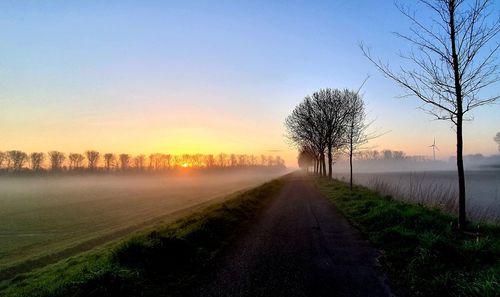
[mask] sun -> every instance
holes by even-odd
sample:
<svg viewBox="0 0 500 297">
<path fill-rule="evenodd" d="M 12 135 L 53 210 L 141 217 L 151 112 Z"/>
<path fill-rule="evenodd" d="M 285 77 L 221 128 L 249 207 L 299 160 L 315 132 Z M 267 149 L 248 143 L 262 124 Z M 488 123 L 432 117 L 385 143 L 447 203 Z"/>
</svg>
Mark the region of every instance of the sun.
<svg viewBox="0 0 500 297">
<path fill-rule="evenodd" d="M 184 163 L 183 162 L 182 167 L 186 168 L 190 166 L 189 165 L 188 163 Z"/>
</svg>

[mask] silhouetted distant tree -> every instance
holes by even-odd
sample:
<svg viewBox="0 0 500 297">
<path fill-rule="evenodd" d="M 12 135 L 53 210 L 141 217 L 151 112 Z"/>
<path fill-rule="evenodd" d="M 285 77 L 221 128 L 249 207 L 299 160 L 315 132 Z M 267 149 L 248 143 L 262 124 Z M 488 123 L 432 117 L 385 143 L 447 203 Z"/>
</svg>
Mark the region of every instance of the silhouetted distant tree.
<svg viewBox="0 0 500 297">
<path fill-rule="evenodd" d="M 230 157 L 230 165 L 231 167 L 235 167 L 237 164 L 237 158 L 235 154 L 231 154 Z"/>
<path fill-rule="evenodd" d="M 237 156 L 238 160 L 238 165 L 239 167 L 243 167 L 247 165 L 246 156 L 246 155 L 241 154 Z"/>
<path fill-rule="evenodd" d="M 64 154 L 64 153 L 57 151 L 50 151 L 49 153 L 48 151 L 49 160 L 51 164 L 51 169 L 54 171 L 60 171 L 66 158 Z"/>
<path fill-rule="evenodd" d="M 87 158 L 88 165 L 88 169 L 92 171 L 96 169 L 99 161 L 100 153 L 96 151 L 92 150 L 89 150 L 85 152 L 85 154 Z"/>
<path fill-rule="evenodd" d="M 222 168 L 226 166 L 227 160 L 227 155 L 223 153 L 222 153 L 217 156 L 217 166 Z"/>
<path fill-rule="evenodd" d="M 349 97 L 352 96 L 352 92 L 348 90 L 341 91 L 337 89 L 324 88 L 313 94 L 313 101 L 323 119 L 323 124 L 326 130 L 325 134 L 328 163 L 328 174 L 329 178 L 332 178 L 332 168 L 334 160 L 334 153 L 345 145 L 346 134 L 347 130 L 347 123 L 350 113 Z"/>
<path fill-rule="evenodd" d="M 307 171 L 308 171 L 311 166 L 313 165 L 313 161 L 314 157 L 311 152 L 310 152 L 306 149 L 302 149 L 299 153 L 298 159 L 298 163 L 299 167 Z"/>
<path fill-rule="evenodd" d="M 128 170 L 130 161 L 130 156 L 131 155 L 122 153 L 122 154 L 119 155 L 120 167 L 122 171 Z"/>
<path fill-rule="evenodd" d="M 498 132 L 495 137 L 494 139 L 497 143 L 498 145 L 498 149 L 500 152 L 500 132 Z"/>
<path fill-rule="evenodd" d="M 7 160 L 8 168 L 13 170 L 17 172 L 22 170 L 26 161 L 27 161 L 28 157 L 28 155 L 24 152 L 17 150 L 12 150 L 7 152 L 8 158 Z"/>
<path fill-rule="evenodd" d="M 112 167 L 114 167 L 116 159 L 115 155 L 112 153 L 107 153 L 105 154 L 104 155 L 104 161 L 105 169 L 108 171 L 110 171 Z"/>
<path fill-rule="evenodd" d="M 162 167 L 166 169 L 171 169 L 172 165 L 172 155 L 168 154 L 164 154 L 162 158 Z"/>
<path fill-rule="evenodd" d="M 161 169 L 163 154 L 159 153 L 153 153 L 155 154 L 150 154 L 149 159 L 149 168 L 152 170 L 157 170 Z"/>
<path fill-rule="evenodd" d="M 197 168 L 201 168 L 203 165 L 203 155 L 201 154 L 196 154 L 191 156 L 191 163 L 193 167 Z"/>
<path fill-rule="evenodd" d="M 287 136 L 292 143 L 299 149 L 306 149 L 313 153 L 319 166 L 315 166 L 315 170 L 319 170 L 320 174 L 324 176 L 327 174 L 326 163 L 328 163 L 328 176 L 332 178 L 332 168 L 334 161 L 334 157 L 346 146 L 346 140 L 347 126 L 350 113 L 350 98 L 354 93 L 348 90 L 342 90 L 326 88 L 313 93 L 311 96 L 306 96 L 302 102 L 296 106 L 292 113 L 285 121 L 285 125 L 287 129 Z"/>
<path fill-rule="evenodd" d="M 146 159 L 145 155 L 141 154 L 139 155 L 137 155 L 134 159 L 134 166 L 136 170 L 144 170 Z"/>
<path fill-rule="evenodd" d="M 69 169 L 72 170 L 81 168 L 83 165 L 84 157 L 82 154 L 78 153 L 70 153 L 68 158 L 69 162 Z"/>
<path fill-rule="evenodd" d="M 385 160 L 389 160 L 393 159 L 393 152 L 390 150 L 384 150 L 382 151 L 383 157 Z"/>
<path fill-rule="evenodd" d="M 31 169 L 34 171 L 38 171 L 42 168 L 42 164 L 44 160 L 45 155 L 41 152 L 34 152 L 30 154 L 30 159 Z"/>
<path fill-rule="evenodd" d="M 215 167 L 215 162 L 216 164 L 214 156 L 211 154 L 210 154 L 206 156 L 206 166 L 207 168 L 211 168 Z"/>
<path fill-rule="evenodd" d="M 406 65 L 397 72 L 393 71 L 388 65 L 372 58 L 368 49 L 361 45 L 364 54 L 372 62 L 388 77 L 393 80 L 407 91 L 406 96 L 414 96 L 420 99 L 428 107 L 427 111 L 437 119 L 450 121 L 455 125 L 457 144 L 457 166 L 459 186 L 459 218 L 458 223 L 459 229 L 464 229 L 466 224 L 465 179 L 463 161 L 463 123 L 466 113 L 477 107 L 495 102 L 500 96 L 496 95 L 482 97 L 481 90 L 499 81 L 500 77 L 496 60 L 496 54 L 500 46 L 498 42 L 498 34 L 500 30 L 500 19 L 492 6 L 493 1 L 489 0 L 464 1 L 460 0 L 420 0 L 419 3 L 423 5 L 433 16 L 421 20 L 408 8 L 398 4 L 399 10 L 412 22 L 411 35 L 395 34 L 408 42 L 418 50 L 405 54 L 400 53 L 406 60 L 412 62 L 415 68 Z M 491 40 L 493 45 L 488 49 Z"/>
<path fill-rule="evenodd" d="M 315 167 L 315 171 L 321 175 L 326 175 L 325 151 L 327 146 L 326 127 L 325 118 L 319 110 L 316 103 L 314 102 L 316 99 L 310 96 L 306 96 L 302 102 L 297 105 L 289 116 L 285 119 L 285 126 L 287 130 L 287 137 L 293 145 L 300 149 L 306 148 L 312 152 L 314 152 L 316 162 Z"/>
<path fill-rule="evenodd" d="M 7 153 L 0 151 L 0 169 L 2 168 L 4 163 L 6 163 L 8 157 Z"/>
<path fill-rule="evenodd" d="M 401 160 L 405 159 L 406 155 L 403 151 L 393 151 L 392 156 L 393 154 L 393 159 L 400 160 Z"/>
</svg>

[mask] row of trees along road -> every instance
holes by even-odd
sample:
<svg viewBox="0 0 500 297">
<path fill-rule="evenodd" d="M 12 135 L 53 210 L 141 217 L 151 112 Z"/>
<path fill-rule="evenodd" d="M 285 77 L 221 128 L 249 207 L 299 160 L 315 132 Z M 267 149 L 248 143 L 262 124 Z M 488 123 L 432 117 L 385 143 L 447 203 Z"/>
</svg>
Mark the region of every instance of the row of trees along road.
<svg viewBox="0 0 500 297">
<path fill-rule="evenodd" d="M 207 168 L 235 168 L 258 167 L 266 167 L 285 168 L 284 160 L 279 156 L 254 155 L 238 154 L 220 154 L 216 155 L 192 154 L 174 155 L 159 153 L 150 154 L 148 157 L 141 155 L 133 156 L 129 154 L 120 154 L 106 153 L 102 155 L 97 151 L 93 150 L 88 150 L 84 154 L 78 153 L 71 153 L 67 155 L 59 151 L 51 151 L 46 154 L 42 152 L 34 152 L 29 154 L 25 152 L 17 150 L 13 150 L 5 152 L 0 151 L 0 170 L 6 172 L 19 172 L 30 171 L 37 172 L 50 170 L 51 171 L 113 171 L 144 170 L 168 170 L 183 167 L 187 167 L 196 169 Z"/>
<path fill-rule="evenodd" d="M 493 103 L 500 98 L 498 94 L 487 93 L 482 89 L 497 83 L 500 79 L 499 66 L 496 55 L 500 46 L 499 38 L 500 28 L 500 16 L 492 0 L 420 0 L 413 2 L 426 14 L 419 17 L 415 10 L 405 5 L 406 1 L 396 6 L 400 11 L 412 24 L 409 34 L 394 33 L 401 39 L 408 42 L 412 48 L 406 53 L 398 53 L 408 63 L 395 71 L 379 59 L 374 59 L 368 48 L 360 45 L 364 55 L 387 77 L 393 80 L 407 92 L 403 96 L 415 96 L 422 101 L 427 112 L 439 120 L 451 121 L 456 132 L 456 154 L 459 190 L 459 212 L 458 227 L 463 230 L 466 225 L 466 205 L 465 180 L 463 160 L 463 123 L 470 111 L 480 106 Z"/>
<path fill-rule="evenodd" d="M 287 137 L 293 145 L 299 148 L 299 166 L 307 167 L 312 163 L 314 172 L 324 176 L 332 177 L 332 166 L 337 155 L 347 153 L 350 161 L 350 184 L 352 189 L 352 161 L 354 152 L 367 142 L 368 138 L 365 132 L 368 125 L 365 122 L 365 114 L 364 101 L 358 91 L 344 90 L 326 88 L 321 89 L 310 96 L 306 96 L 301 103 L 297 105 L 290 115 L 285 119 L 285 126 L 287 130 Z"/>
</svg>

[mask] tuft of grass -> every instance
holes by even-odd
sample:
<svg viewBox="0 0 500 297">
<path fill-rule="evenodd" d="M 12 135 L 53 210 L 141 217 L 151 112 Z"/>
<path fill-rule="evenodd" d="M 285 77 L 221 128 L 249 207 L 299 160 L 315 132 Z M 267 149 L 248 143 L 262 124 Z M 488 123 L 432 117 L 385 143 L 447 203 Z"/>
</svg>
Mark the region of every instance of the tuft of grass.
<svg viewBox="0 0 500 297">
<path fill-rule="evenodd" d="M 201 211 L 183 218 L 171 224 L 159 226 L 137 233 L 113 245 L 79 255 L 0 283 L 0 295 L 8 297 L 13 296 L 59 297 L 68 296 L 182 296 L 191 288 L 202 280 L 203 272 L 214 264 L 214 259 L 238 234 L 240 230 L 250 223 L 256 214 L 279 190 L 285 182 L 283 177 L 231 197 L 222 203 L 210 206 Z"/>
<path fill-rule="evenodd" d="M 383 252 L 381 262 L 402 295 L 413 296 L 475 296 L 479 297 L 500 296 L 500 229 L 499 225 L 477 224 L 469 232 L 463 233 L 456 230 L 456 217 L 437 209 L 419 204 L 410 204 L 356 185 L 351 193 L 348 185 L 340 181 L 317 178 L 315 182 L 317 187 L 345 216 L 367 236 L 369 240 Z"/>
</svg>

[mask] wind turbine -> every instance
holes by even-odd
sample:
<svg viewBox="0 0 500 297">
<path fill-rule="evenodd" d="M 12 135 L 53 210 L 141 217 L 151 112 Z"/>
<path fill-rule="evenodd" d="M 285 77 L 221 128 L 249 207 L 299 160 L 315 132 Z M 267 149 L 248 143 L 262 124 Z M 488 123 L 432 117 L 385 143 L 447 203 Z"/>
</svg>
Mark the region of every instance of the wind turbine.
<svg viewBox="0 0 500 297">
<path fill-rule="evenodd" d="M 436 146 L 435 137 L 434 140 L 433 144 L 428 147 L 432 147 L 433 153 L 433 157 L 434 161 L 436 160 L 435 155 L 435 150 L 437 149 L 439 152 L 439 148 Z"/>
</svg>

